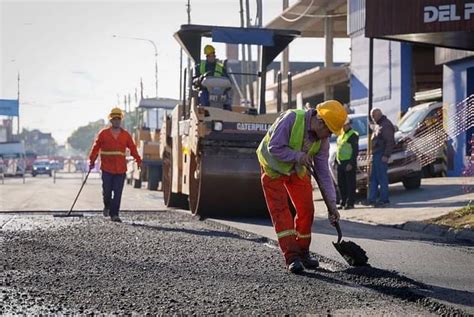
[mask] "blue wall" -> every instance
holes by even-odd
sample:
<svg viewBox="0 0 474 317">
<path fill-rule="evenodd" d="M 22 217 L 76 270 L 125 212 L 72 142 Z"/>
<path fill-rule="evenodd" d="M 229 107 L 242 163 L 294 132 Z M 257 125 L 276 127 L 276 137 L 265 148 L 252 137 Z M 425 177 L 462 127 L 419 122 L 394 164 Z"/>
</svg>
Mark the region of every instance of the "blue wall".
<svg viewBox="0 0 474 317">
<path fill-rule="evenodd" d="M 410 44 L 385 40 L 374 40 L 373 102 L 373 106 L 381 109 L 394 124 L 398 123 L 401 113 L 406 111 L 412 104 L 412 49 Z M 365 0 L 349 0 L 349 34 L 351 38 L 351 70 L 350 83 L 351 87 L 350 102 L 351 106 L 356 113 L 367 113 L 368 105 L 369 49 L 369 39 L 365 37 L 364 31 L 365 17 Z"/>
<path fill-rule="evenodd" d="M 463 60 L 445 64 L 443 70 L 443 102 L 450 105 L 458 103 L 467 98 L 474 90 L 474 79 L 472 79 L 472 68 L 474 68 L 474 58 L 469 58 Z M 472 133 L 472 131 L 468 131 L 468 132 L 462 133 L 450 142 L 454 150 L 454 155 L 452 165 L 452 169 L 448 170 L 448 176 L 461 176 L 467 162 L 465 161 L 466 153 L 467 133 Z M 451 116 L 448 116 L 448 121 Z M 469 70 L 469 77 L 468 74 L 468 68 Z"/>
</svg>

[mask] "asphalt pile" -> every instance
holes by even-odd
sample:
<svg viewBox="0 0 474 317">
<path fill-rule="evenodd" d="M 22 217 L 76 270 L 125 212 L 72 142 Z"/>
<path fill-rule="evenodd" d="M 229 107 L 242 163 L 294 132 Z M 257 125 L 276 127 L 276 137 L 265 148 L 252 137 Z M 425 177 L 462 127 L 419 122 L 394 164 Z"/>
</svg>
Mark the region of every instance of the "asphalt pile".
<svg viewBox="0 0 474 317">
<path fill-rule="evenodd" d="M 455 314 L 460 312 L 432 302 L 412 292 L 423 286 L 388 272 L 371 268 L 350 268 L 343 264 L 320 258 L 324 266 L 333 268 L 306 272 L 302 275 L 293 275 L 286 272 L 279 250 L 271 243 L 260 237 L 236 231 L 177 212 L 160 212 L 156 213 L 128 214 L 123 216 L 124 223 L 113 223 L 97 215 L 72 222 L 68 219 L 54 220 L 49 216 L 46 227 L 29 230 L 0 230 L 0 254 L 2 269 L 0 273 L 0 314 L 157 314 L 216 315 L 306 314 L 409 315 Z"/>
</svg>

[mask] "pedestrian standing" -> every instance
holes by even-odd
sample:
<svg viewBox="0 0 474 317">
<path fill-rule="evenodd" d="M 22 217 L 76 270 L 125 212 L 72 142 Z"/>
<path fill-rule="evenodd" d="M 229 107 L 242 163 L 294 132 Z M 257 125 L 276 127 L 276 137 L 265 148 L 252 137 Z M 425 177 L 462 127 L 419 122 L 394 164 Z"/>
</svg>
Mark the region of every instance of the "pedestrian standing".
<svg viewBox="0 0 474 317">
<path fill-rule="evenodd" d="M 353 129 L 351 123 L 352 123 L 350 118 L 348 118 L 343 128 L 344 132 L 337 137 L 337 151 L 336 156 L 338 185 L 341 197 L 341 204 L 340 208 L 347 210 L 354 208 L 356 187 L 356 181 L 357 159 L 359 148 L 359 135 L 357 131 Z"/>
<path fill-rule="evenodd" d="M 373 206 L 384 207 L 391 202 L 389 201 L 388 182 L 388 163 L 395 144 L 394 136 L 395 130 L 391 121 L 384 115 L 380 109 L 374 107 L 370 114 L 372 119 L 375 124 L 371 140 L 372 150 L 372 166 L 370 180 L 368 204 Z M 379 200 L 377 202 L 377 196 L 379 196 Z"/>
<path fill-rule="evenodd" d="M 261 166 L 261 181 L 267 205 L 282 253 L 283 253 L 288 271 L 292 273 L 299 273 L 305 269 L 316 269 L 319 265 L 317 259 L 310 257 L 309 249 L 311 240 L 311 231 L 314 215 L 314 208 L 311 179 L 307 167 L 313 165 L 316 172 L 318 184 L 327 207 L 329 221 L 334 225 L 339 219 L 339 213 L 337 209 L 335 189 L 328 165 L 329 149 L 329 138 L 331 133 L 340 134 L 347 115 L 343 107 L 338 101 L 330 100 L 317 105 L 316 109 L 302 110 L 293 109 L 282 113 L 273 124 L 260 144 L 257 150 L 258 159 Z M 296 210 L 296 215 L 293 220 L 288 203 L 288 194 Z"/>
<path fill-rule="evenodd" d="M 102 177 L 102 190 L 104 207 L 103 212 L 105 217 L 110 216 L 112 221 L 117 222 L 121 222 L 119 214 L 122 193 L 127 170 L 126 157 L 126 149 L 129 148 L 131 154 L 135 159 L 139 168 L 141 168 L 142 161 L 131 136 L 121 125 L 124 116 L 121 108 L 113 108 L 108 117 L 111 123 L 110 127 L 102 129 L 98 134 L 96 138 L 89 156 L 90 169 L 94 168 L 96 158 L 100 154 Z"/>
</svg>

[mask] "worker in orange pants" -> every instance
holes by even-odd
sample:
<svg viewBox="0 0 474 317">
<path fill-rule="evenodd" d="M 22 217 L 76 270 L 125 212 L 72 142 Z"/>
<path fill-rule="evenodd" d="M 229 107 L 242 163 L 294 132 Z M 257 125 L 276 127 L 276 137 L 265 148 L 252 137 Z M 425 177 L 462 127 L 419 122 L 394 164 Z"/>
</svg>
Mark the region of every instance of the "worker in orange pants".
<svg viewBox="0 0 474 317">
<path fill-rule="evenodd" d="M 308 166 L 314 168 L 319 187 L 328 210 L 329 221 L 334 225 L 339 219 L 339 213 L 337 209 L 335 189 L 328 165 L 329 151 L 329 138 L 331 133 L 340 134 L 347 117 L 345 109 L 338 101 L 330 100 L 320 104 L 314 109 L 305 110 L 299 109 L 291 109 L 281 114 L 270 128 L 257 149 L 257 154 L 262 173 L 261 182 L 267 205 L 286 264 L 288 271 L 292 273 L 299 273 L 305 269 L 316 269 L 319 265 L 317 259 L 310 257 L 311 229 L 314 216 L 314 210 L 311 179 L 309 175 Z M 296 210 L 296 215 L 293 220 L 288 203 L 288 196 Z"/>
<path fill-rule="evenodd" d="M 296 258 L 300 257 L 300 250 L 305 250 L 309 252 L 309 248 L 311 240 L 311 231 L 314 215 L 314 208 L 312 196 L 312 187 L 309 175 L 305 175 L 302 180 L 295 174 L 288 176 L 283 176 L 273 179 L 264 173 L 261 175 L 261 181 L 264 189 L 264 193 L 272 218 L 273 224 L 277 234 L 285 259 L 289 259 L 290 263 Z M 294 219 L 291 214 L 288 203 L 288 194 L 296 210 L 299 211 Z M 305 254 L 306 258 L 310 254 Z"/>
</svg>

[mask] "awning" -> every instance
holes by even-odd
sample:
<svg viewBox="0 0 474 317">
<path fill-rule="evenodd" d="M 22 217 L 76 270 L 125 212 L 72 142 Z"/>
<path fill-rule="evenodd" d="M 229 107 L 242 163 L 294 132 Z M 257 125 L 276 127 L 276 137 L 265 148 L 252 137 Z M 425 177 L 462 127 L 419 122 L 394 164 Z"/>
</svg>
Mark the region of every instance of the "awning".
<svg viewBox="0 0 474 317">
<path fill-rule="evenodd" d="M 174 109 L 175 107 L 179 102 L 180 101 L 176 99 L 166 98 L 145 98 L 140 100 L 139 105 L 138 107 L 144 109 L 154 109 L 159 108 L 163 109 L 170 110 Z"/>
<path fill-rule="evenodd" d="M 367 37 L 410 42 L 433 45 L 443 47 L 474 51 L 474 3 L 470 3 L 462 0 L 450 0 L 448 4 L 442 3 L 438 0 L 420 0 L 416 1 L 410 0 L 366 0 L 366 24 L 365 33 Z"/>
<path fill-rule="evenodd" d="M 271 21 L 265 27 L 281 29 L 290 28 L 300 31 L 302 37 L 324 37 L 324 23 L 326 15 L 333 17 L 333 33 L 335 38 L 347 38 L 347 0 L 300 0 Z"/>
</svg>

